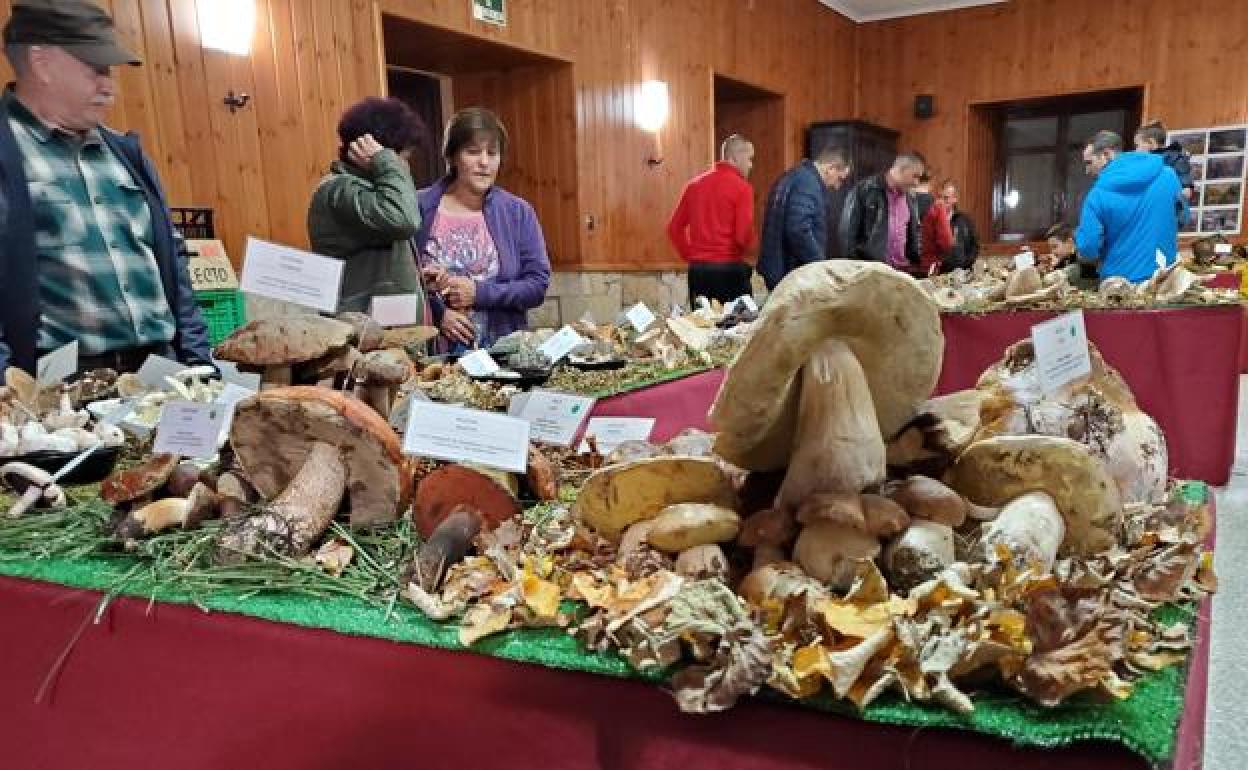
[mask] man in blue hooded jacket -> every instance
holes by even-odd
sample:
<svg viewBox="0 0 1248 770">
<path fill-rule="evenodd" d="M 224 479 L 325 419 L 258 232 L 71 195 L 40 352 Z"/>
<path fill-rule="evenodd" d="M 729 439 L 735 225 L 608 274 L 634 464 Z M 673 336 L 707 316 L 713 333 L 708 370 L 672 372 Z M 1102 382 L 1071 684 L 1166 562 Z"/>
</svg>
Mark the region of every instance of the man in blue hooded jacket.
<svg viewBox="0 0 1248 770">
<path fill-rule="evenodd" d="M 1167 167 L 1160 156 L 1141 152 L 1123 152 L 1122 138 L 1110 131 L 1100 131 L 1084 148 L 1085 171 L 1097 177 L 1083 204 L 1079 226 L 1075 234 L 1076 247 L 1083 260 L 1100 263 L 1100 279 L 1120 276 L 1132 282 L 1145 281 L 1159 268 L 1159 251 L 1166 266 L 1173 264 L 1177 256 L 1177 226 L 1175 207 L 1181 193 L 1181 185 L 1175 172 Z"/>
</svg>

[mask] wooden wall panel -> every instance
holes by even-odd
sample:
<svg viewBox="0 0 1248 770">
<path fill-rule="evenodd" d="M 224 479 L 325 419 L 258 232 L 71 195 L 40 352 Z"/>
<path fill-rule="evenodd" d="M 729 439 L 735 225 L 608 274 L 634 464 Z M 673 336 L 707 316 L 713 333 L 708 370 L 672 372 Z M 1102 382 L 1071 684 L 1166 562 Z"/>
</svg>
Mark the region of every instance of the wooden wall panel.
<svg viewBox="0 0 1248 770">
<path fill-rule="evenodd" d="M 1110 0 L 1094 3 L 1077 0 L 1017 0 L 1004 4 L 866 24 L 858 27 L 858 117 L 902 131 L 901 147 L 922 150 L 934 167 L 934 176 L 981 177 L 983 142 L 971 120 L 970 104 L 1127 86 L 1145 86 L 1144 115 L 1176 128 L 1248 122 L 1248 79 L 1241 77 L 1243 51 L 1248 49 L 1248 4 L 1238 0 L 1191 0 L 1179 10 L 1164 0 Z M 921 121 L 912 117 L 912 97 L 920 92 L 936 95 L 936 117 Z M 986 191 L 967 184 L 967 208 L 982 215 L 990 206 Z"/>
<path fill-rule="evenodd" d="M 766 196 L 771 186 L 785 169 L 786 147 L 784 132 L 784 104 L 782 98 L 774 97 L 765 99 L 742 101 L 720 101 L 715 106 L 715 148 L 716 154 L 724 138 L 734 133 L 740 134 L 751 140 L 755 147 L 754 166 L 749 180 L 754 192 L 754 232 L 756 241 L 761 234 L 763 213 L 766 203 Z"/>
</svg>

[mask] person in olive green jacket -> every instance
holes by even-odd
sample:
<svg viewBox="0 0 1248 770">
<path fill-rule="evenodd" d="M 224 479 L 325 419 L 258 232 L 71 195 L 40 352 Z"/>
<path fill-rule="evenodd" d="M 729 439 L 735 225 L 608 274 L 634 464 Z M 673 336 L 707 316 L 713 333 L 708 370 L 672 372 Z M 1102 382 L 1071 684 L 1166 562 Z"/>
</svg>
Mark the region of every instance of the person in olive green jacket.
<svg viewBox="0 0 1248 770">
<path fill-rule="evenodd" d="M 374 296 L 412 295 L 417 323 L 431 323 L 419 265 L 415 259 L 410 239 L 420 227 L 420 211 L 407 157 L 428 135 L 419 117 L 400 100 L 371 97 L 349 108 L 338 123 L 339 157 L 313 193 L 308 212 L 308 233 L 313 251 L 345 261 L 338 311 L 370 312 Z"/>
</svg>

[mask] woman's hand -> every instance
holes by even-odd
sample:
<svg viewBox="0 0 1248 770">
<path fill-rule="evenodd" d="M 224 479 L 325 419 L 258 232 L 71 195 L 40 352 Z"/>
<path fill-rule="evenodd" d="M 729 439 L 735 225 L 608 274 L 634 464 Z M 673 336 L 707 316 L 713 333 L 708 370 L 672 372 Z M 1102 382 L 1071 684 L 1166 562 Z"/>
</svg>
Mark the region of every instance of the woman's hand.
<svg viewBox="0 0 1248 770">
<path fill-rule="evenodd" d="M 365 134 L 352 142 L 348 148 L 348 159 L 353 165 L 366 170 L 371 168 L 373 158 L 384 148 L 369 134 Z"/>
<path fill-rule="evenodd" d="M 444 279 L 443 295 L 447 304 L 454 309 L 462 311 L 468 310 L 474 307 L 476 292 L 476 283 L 471 278 L 464 276 L 449 276 Z"/>
<path fill-rule="evenodd" d="M 449 308 L 444 311 L 440 329 L 443 335 L 452 341 L 467 345 L 472 345 L 475 338 L 475 327 L 472 321 L 464 314 Z"/>
<path fill-rule="evenodd" d="M 422 275 L 425 285 L 427 291 L 440 292 L 447 287 L 445 284 L 448 274 L 444 266 L 436 265 L 428 265 L 421 268 Z"/>
</svg>

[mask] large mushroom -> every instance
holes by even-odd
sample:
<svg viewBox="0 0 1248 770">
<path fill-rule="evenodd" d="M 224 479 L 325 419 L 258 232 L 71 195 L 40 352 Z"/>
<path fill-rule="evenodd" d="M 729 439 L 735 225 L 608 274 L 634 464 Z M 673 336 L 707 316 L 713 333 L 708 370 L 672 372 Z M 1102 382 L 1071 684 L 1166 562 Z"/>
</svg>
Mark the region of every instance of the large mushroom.
<svg viewBox="0 0 1248 770">
<path fill-rule="evenodd" d="M 918 412 L 886 446 L 886 461 L 891 473 L 899 476 L 922 475 L 939 478 L 974 438 L 981 425 L 980 410 L 986 394 L 973 388 L 930 399 L 921 406 Z"/>
<path fill-rule="evenodd" d="M 1047 394 L 1041 387 L 1032 342 L 1026 339 L 1007 349 L 1002 360 L 984 372 L 976 388 L 986 395 L 981 408 L 982 423 L 975 439 L 1009 435 L 1044 435 L 1071 438 L 1088 447 L 1104 463 L 1117 484 L 1125 503 L 1152 503 L 1164 499 L 1168 473 L 1168 456 L 1165 439 L 1155 421 L 1140 409 L 1122 376 L 1107 363 L 1094 345 L 1088 345 L 1092 366 L 1090 376 Z"/>
<path fill-rule="evenodd" d="M 794 455 L 813 456 L 847 450 L 865 465 L 853 478 L 827 480 L 831 487 L 814 490 L 820 483 L 799 478 L 790 483 L 789 500 L 800 487 L 814 491 L 862 491 L 849 488 L 864 478 L 882 478 L 884 458 L 880 435 L 892 437 L 912 417 L 936 384 L 944 348 L 938 309 L 913 279 L 882 264 L 842 260 L 818 262 L 795 270 L 775 289 L 756 324 L 756 329 L 729 370 L 709 415 L 718 432 L 716 452 L 737 467 L 749 470 L 774 470 L 790 466 L 791 473 L 812 474 L 818 470 L 790 462 Z M 825 399 L 838 393 L 851 399 L 840 403 L 806 404 L 804 385 L 814 382 Z M 822 425 L 806 424 L 805 413 L 815 411 Z M 825 443 L 822 448 L 806 446 L 811 441 Z M 822 457 L 819 463 L 841 462 Z"/>
<path fill-rule="evenodd" d="M 262 383 L 269 385 L 289 385 L 292 381 L 292 367 L 344 355 L 356 337 L 355 329 L 348 323 L 311 314 L 300 314 L 251 321 L 237 330 L 219 344 L 213 352 L 217 359 L 235 363 L 243 370 L 262 372 Z"/>
<path fill-rule="evenodd" d="M 287 526 L 298 535 L 293 541 L 296 553 L 309 546 L 329 524 L 345 497 L 349 508 L 351 525 L 359 527 L 394 521 L 406 507 L 412 482 L 395 432 L 372 408 L 339 392 L 315 386 L 294 386 L 267 390 L 239 403 L 232 426 L 231 442 L 239 465 L 252 485 L 268 502 L 266 514 L 270 524 Z"/>
<path fill-rule="evenodd" d="M 482 531 L 490 531 L 523 511 L 517 499 L 518 484 L 511 474 L 457 465 L 446 465 L 426 475 L 418 485 L 413 507 L 414 521 L 425 542 L 414 560 L 414 576 L 425 591 L 434 591 L 440 586 L 447 569 L 464 558 L 477 534 Z"/>
<path fill-rule="evenodd" d="M 1070 439 L 1042 436 L 1004 436 L 974 443 L 959 459 L 951 471 L 951 486 L 971 501 L 987 506 L 1004 506 L 1000 514 L 986 526 L 982 540 L 987 547 L 1000 543 L 1051 568 L 1053 555 L 1035 545 L 1046 541 L 1045 531 L 1061 533 L 1054 539 L 1061 544 L 1061 553 L 1085 557 L 1094 556 L 1115 545 L 1125 512 L 1118 489 L 1102 462 L 1086 447 Z M 1020 504 L 1017 499 L 1034 492 L 1045 493 Z"/>
</svg>

